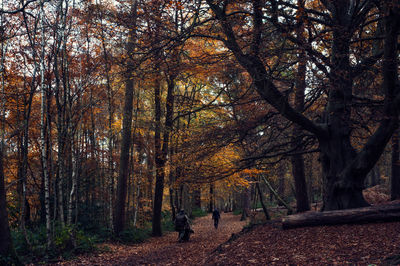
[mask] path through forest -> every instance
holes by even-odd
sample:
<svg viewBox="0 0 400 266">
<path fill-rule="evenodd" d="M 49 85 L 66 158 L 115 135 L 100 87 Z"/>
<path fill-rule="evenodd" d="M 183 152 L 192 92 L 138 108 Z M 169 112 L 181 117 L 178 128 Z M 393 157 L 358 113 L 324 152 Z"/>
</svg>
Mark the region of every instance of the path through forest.
<svg viewBox="0 0 400 266">
<path fill-rule="evenodd" d="M 177 243 L 177 232 L 168 233 L 161 237 L 156 238 L 152 238 L 143 243 L 130 246 L 117 244 L 105 244 L 111 250 L 109 252 L 79 256 L 76 260 L 65 262 L 61 262 L 55 265 L 136 265 L 151 264 L 174 265 L 178 264 L 195 265 L 204 264 L 207 256 L 221 244 L 228 240 L 233 233 L 238 233 L 246 223 L 245 221 L 240 221 L 240 215 L 234 215 L 231 213 L 222 213 L 219 229 L 215 229 L 210 215 L 195 219 L 192 227 L 195 232 L 191 237 L 190 242 L 182 243 Z"/>
</svg>

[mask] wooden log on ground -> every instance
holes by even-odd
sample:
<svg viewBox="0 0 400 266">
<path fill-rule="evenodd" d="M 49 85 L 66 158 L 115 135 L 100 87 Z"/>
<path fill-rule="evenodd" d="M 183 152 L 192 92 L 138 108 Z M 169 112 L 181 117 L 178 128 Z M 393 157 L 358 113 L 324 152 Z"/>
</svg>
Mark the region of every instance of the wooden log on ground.
<svg viewBox="0 0 400 266">
<path fill-rule="evenodd" d="M 354 209 L 319 212 L 308 212 L 286 216 L 287 217 L 282 218 L 282 225 L 283 229 L 311 226 L 332 225 L 345 224 L 364 223 L 377 222 L 400 221 L 400 200 L 383 205 L 378 205 Z"/>
</svg>

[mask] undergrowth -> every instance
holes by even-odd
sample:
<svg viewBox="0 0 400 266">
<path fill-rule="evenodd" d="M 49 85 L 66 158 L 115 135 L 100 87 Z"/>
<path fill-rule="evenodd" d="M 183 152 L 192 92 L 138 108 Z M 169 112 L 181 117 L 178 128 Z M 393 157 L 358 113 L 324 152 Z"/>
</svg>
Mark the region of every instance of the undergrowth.
<svg viewBox="0 0 400 266">
<path fill-rule="evenodd" d="M 47 245 L 46 226 L 35 226 L 26 229 L 26 237 L 23 231 L 16 228 L 11 232 L 15 250 L 22 263 L 27 264 L 31 263 L 38 264 L 59 261 L 60 259 L 67 260 L 72 258 L 79 254 L 97 251 L 96 244 L 108 241 L 116 241 L 125 244 L 130 244 L 141 243 L 151 237 L 152 227 L 151 222 L 148 222 L 142 227 L 129 226 L 117 236 L 113 235 L 111 229 L 107 227 L 98 225 L 91 225 L 65 226 L 55 225 L 52 237 L 52 244 L 48 249 Z M 170 232 L 175 230 L 170 211 L 164 211 L 162 214 L 162 232 Z M 208 214 L 200 209 L 199 209 L 193 211 L 193 216 L 197 218 Z M 2 257 L 0 260 L 0 265 L 7 265 L 10 259 Z"/>
<path fill-rule="evenodd" d="M 97 242 L 97 238 L 84 232 L 75 226 L 64 226 L 66 227 L 56 226 L 54 229 L 52 245 L 48 248 L 47 243 L 46 230 L 44 226 L 39 227 L 26 230 L 26 235 L 19 229 L 12 230 L 11 234 L 16 252 L 22 263 L 36 263 L 48 261 L 54 261 L 60 258 L 67 259 L 79 254 L 90 252 L 96 250 L 95 243 Z"/>
</svg>

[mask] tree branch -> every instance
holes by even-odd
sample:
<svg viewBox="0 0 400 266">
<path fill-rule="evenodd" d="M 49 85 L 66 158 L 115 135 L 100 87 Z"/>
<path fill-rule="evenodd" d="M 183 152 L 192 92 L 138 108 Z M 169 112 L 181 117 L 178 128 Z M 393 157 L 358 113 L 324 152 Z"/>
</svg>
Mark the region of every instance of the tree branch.
<svg viewBox="0 0 400 266">
<path fill-rule="evenodd" d="M 23 6 L 15 10 L 6 10 L 0 9 L 0 14 L 15 14 L 21 12 L 30 4 L 37 1 L 38 0 L 30 0 L 28 1 L 22 5 Z"/>
</svg>

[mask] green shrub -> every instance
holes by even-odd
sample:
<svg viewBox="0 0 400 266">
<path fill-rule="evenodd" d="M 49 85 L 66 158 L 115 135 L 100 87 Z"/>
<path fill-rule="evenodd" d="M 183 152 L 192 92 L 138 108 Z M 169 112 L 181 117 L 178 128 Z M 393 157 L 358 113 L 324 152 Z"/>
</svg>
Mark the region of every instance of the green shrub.
<svg viewBox="0 0 400 266">
<path fill-rule="evenodd" d="M 47 241 L 46 230 L 44 226 L 40 226 L 31 230 L 27 230 L 27 236 L 30 242 L 30 246 L 27 244 L 24 233 L 19 230 L 12 230 L 11 235 L 12 233 L 13 242 L 16 252 L 21 259 L 21 261 L 25 263 L 49 261 L 57 257 L 69 258 L 77 254 L 88 252 L 95 250 L 96 237 L 90 236 L 84 233 L 84 231 L 80 230 L 76 227 L 71 226 L 67 226 L 63 228 L 60 226 L 56 226 L 54 232 L 53 246 L 48 249 L 47 246 Z"/>
<path fill-rule="evenodd" d="M 55 232 L 54 243 L 55 252 L 69 257 L 73 254 L 77 254 L 82 253 L 93 251 L 95 248 L 96 237 L 94 236 L 86 235 L 83 230 L 79 230 L 77 227 L 71 226 L 67 226 L 63 227 L 57 227 Z"/>
<path fill-rule="evenodd" d="M 207 214 L 208 213 L 200 208 L 197 208 L 193 210 L 192 213 L 193 218 L 206 216 Z"/>
<path fill-rule="evenodd" d="M 236 215 L 241 215 L 242 214 L 242 210 L 241 209 L 237 209 L 233 211 L 233 214 Z"/>
</svg>

